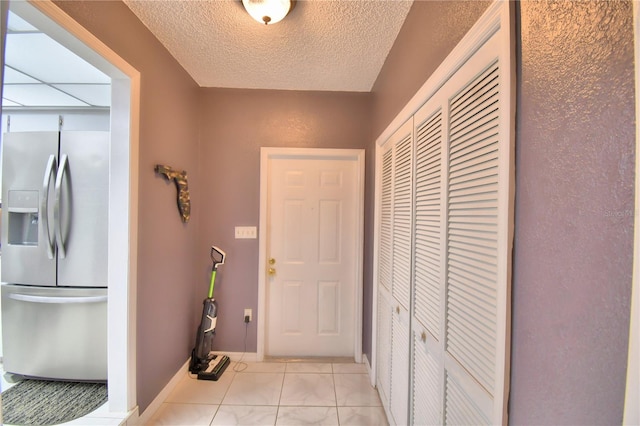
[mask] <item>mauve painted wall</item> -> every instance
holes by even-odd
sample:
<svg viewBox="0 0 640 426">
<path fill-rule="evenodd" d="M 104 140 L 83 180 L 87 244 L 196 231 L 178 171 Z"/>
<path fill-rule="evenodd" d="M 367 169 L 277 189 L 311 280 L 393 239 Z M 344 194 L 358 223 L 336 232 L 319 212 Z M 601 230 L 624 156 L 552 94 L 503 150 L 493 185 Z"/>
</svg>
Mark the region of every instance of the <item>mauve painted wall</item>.
<svg viewBox="0 0 640 426">
<path fill-rule="evenodd" d="M 201 263 L 195 250 L 201 200 L 198 172 L 198 141 L 199 135 L 198 86 L 158 41 L 121 1 L 66 1 L 55 3 L 141 73 L 139 173 L 138 274 L 137 289 L 137 401 L 142 412 L 186 361 L 192 348 L 202 299 L 205 293 L 197 268 Z M 192 202 L 192 215 L 189 224 L 182 224 L 177 210 L 175 187 L 154 173 L 154 166 L 157 162 L 187 171 L 190 177 L 189 186 Z"/>
<path fill-rule="evenodd" d="M 202 88 L 200 94 L 200 159 L 202 198 L 200 209 L 202 220 L 199 227 L 198 255 L 203 292 L 207 284 L 209 247 L 216 244 L 227 252 L 228 260 L 219 270 L 215 293 L 220 306 L 214 348 L 227 351 L 240 352 L 245 350 L 245 326 L 243 322 L 243 308 L 253 308 L 253 320 L 247 328 L 246 352 L 255 352 L 257 335 L 256 322 L 258 311 L 258 239 L 234 239 L 234 226 L 259 226 L 260 176 L 260 147 L 346 148 L 364 149 L 371 139 L 370 126 L 370 93 L 280 91 L 272 90 L 210 89 Z"/>
<path fill-rule="evenodd" d="M 367 190 L 370 194 L 365 212 L 365 223 L 370 225 L 367 229 L 367 243 L 365 253 L 365 267 L 363 342 L 363 351 L 371 362 L 372 329 L 373 257 L 372 236 L 374 232 L 374 194 L 375 140 L 384 130 L 427 80 L 483 13 L 491 2 L 475 1 L 454 2 L 450 1 L 426 1 L 416 0 L 412 6 L 393 46 L 372 89 L 373 100 L 372 123 L 373 136 L 367 150 L 367 161 L 372 177 L 367 183 Z"/>
<path fill-rule="evenodd" d="M 520 24 L 516 151 L 516 222 L 513 279 L 512 363 L 510 417 L 512 424 L 620 424 L 622 420 L 626 373 L 633 249 L 635 138 L 633 25 L 632 3 L 628 1 L 564 1 L 524 1 L 520 3 Z"/>
<path fill-rule="evenodd" d="M 374 139 L 378 137 L 459 42 L 491 3 L 490 1 L 433 1 L 415 0 L 371 91 L 374 95 L 373 126 Z"/>
</svg>

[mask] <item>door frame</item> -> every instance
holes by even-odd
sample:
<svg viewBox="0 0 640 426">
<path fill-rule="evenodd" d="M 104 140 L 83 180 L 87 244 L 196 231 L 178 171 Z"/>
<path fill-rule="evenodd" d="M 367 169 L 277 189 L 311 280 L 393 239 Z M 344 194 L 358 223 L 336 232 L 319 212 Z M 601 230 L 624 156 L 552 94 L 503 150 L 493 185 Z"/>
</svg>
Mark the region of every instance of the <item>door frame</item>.
<svg viewBox="0 0 640 426">
<path fill-rule="evenodd" d="M 269 160 L 276 158 L 283 159 L 305 157 L 311 159 L 317 159 L 330 156 L 356 162 L 358 170 L 358 198 L 356 208 L 356 228 L 357 235 L 356 258 L 356 272 L 354 318 L 354 340 L 353 347 L 354 361 L 358 363 L 362 362 L 362 320 L 363 298 L 363 263 L 364 241 L 364 179 L 365 149 L 288 148 L 261 147 L 260 160 L 260 202 L 259 225 L 258 296 L 257 335 L 257 361 L 263 361 L 265 354 L 267 308 L 266 299 L 268 239 L 268 179 L 269 175 L 268 164 Z"/>
<path fill-rule="evenodd" d="M 52 38 L 110 77 L 111 81 L 110 177 L 109 190 L 108 259 L 108 297 L 107 318 L 108 330 L 107 341 L 108 383 L 108 412 L 123 414 L 130 413 L 137 407 L 136 364 L 136 317 L 138 212 L 140 73 L 132 66 L 57 6 L 50 0 L 12 1 L 10 8 Z"/>
</svg>

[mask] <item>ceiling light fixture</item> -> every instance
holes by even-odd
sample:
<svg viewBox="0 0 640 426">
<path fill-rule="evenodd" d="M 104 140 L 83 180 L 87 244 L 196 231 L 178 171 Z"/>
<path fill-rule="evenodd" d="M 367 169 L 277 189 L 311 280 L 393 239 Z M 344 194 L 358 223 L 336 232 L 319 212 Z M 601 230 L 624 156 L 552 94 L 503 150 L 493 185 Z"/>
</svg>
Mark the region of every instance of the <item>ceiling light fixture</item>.
<svg viewBox="0 0 640 426">
<path fill-rule="evenodd" d="M 294 0 L 242 0 L 243 5 L 251 17 L 257 21 L 266 25 L 276 23 L 282 20 L 294 8 L 296 1 Z"/>
</svg>

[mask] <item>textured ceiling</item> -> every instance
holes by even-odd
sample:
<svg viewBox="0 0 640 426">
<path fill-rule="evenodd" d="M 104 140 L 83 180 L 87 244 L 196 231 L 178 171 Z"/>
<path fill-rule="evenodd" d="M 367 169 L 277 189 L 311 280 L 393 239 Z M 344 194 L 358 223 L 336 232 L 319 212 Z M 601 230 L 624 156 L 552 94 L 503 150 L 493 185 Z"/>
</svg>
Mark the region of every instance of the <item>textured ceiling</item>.
<svg viewBox="0 0 640 426">
<path fill-rule="evenodd" d="M 296 6 L 283 21 L 269 26 L 262 25 L 252 19 L 244 9 L 240 0 L 154 0 L 123 0 L 127 5 L 160 41 L 200 86 L 205 87 L 366 92 L 370 91 L 405 19 L 413 0 L 328 0 L 298 0 Z"/>
</svg>

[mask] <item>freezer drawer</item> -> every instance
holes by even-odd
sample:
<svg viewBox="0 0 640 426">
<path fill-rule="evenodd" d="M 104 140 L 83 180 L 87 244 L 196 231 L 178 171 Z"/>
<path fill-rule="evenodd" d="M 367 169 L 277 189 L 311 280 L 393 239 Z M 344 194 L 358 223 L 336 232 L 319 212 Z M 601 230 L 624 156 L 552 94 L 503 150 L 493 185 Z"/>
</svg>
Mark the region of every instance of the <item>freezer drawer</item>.
<svg viewBox="0 0 640 426">
<path fill-rule="evenodd" d="M 107 377 L 107 289 L 51 288 L 3 284 L 0 286 L 2 301 L 2 321 L 3 361 L 5 371 L 25 376 L 63 380 L 106 381 Z"/>
</svg>

